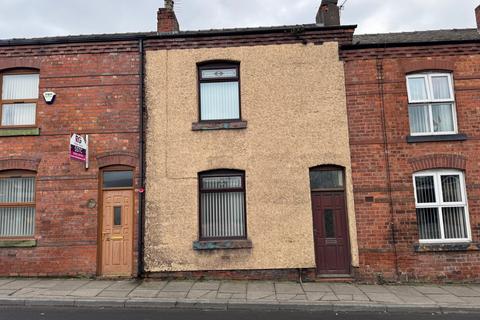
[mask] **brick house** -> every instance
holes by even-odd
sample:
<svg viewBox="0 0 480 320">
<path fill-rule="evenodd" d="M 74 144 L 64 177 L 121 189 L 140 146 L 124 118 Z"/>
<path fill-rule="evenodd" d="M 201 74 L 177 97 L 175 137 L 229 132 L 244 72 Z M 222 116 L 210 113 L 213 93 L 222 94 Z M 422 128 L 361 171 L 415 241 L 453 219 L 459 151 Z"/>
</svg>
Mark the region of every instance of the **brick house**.
<svg viewBox="0 0 480 320">
<path fill-rule="evenodd" d="M 355 214 L 352 189 L 343 64 L 339 59 L 339 45 L 351 43 L 355 26 L 339 26 L 339 10 L 335 1 L 323 1 L 318 12 L 316 24 L 278 27 L 235 29 L 186 32 L 179 31 L 171 0 L 166 3 L 166 10 L 159 13 L 159 31 L 171 31 L 145 40 L 145 86 L 148 117 L 146 129 L 146 188 L 145 273 L 151 277 L 173 277 L 280 278 L 351 277 L 354 268 L 358 266 Z"/>
<path fill-rule="evenodd" d="M 480 35 L 476 29 L 397 33 L 354 36 L 353 44 L 342 47 L 342 59 L 345 63 L 347 100 L 359 250 L 359 278 L 372 280 L 399 279 L 405 281 L 419 280 L 436 281 L 480 280 L 480 217 L 479 158 L 480 146 L 478 133 L 480 93 Z M 476 11 L 478 24 L 480 29 L 480 6 Z"/>
<path fill-rule="evenodd" d="M 140 84 L 141 74 L 138 35 L 113 35 L 62 37 L 0 41 L 0 120 L 0 276 L 124 275 L 129 276 L 137 274 L 139 195 L 133 192 L 140 184 L 141 173 L 140 166 L 141 111 Z M 89 139 L 89 168 L 84 162 L 69 159 L 70 141 L 73 132 Z M 55 92 L 55 99 L 48 104 L 42 95 L 46 92 Z"/>
</svg>

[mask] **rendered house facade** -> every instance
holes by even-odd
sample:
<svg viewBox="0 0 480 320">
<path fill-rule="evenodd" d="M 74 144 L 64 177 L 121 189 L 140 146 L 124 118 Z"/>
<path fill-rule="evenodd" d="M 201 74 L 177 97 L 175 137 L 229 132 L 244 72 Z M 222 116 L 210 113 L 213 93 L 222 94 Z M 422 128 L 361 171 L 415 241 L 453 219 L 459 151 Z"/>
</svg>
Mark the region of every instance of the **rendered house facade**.
<svg viewBox="0 0 480 320">
<path fill-rule="evenodd" d="M 351 42 L 354 26 L 325 26 L 319 25 L 185 32 L 172 29 L 172 35 L 146 41 L 145 89 L 148 118 L 146 133 L 146 202 L 145 269 L 147 276 L 170 277 L 287 278 L 294 279 L 321 276 L 350 276 L 358 263 L 345 93 L 343 64 L 339 59 L 339 45 Z"/>
</svg>

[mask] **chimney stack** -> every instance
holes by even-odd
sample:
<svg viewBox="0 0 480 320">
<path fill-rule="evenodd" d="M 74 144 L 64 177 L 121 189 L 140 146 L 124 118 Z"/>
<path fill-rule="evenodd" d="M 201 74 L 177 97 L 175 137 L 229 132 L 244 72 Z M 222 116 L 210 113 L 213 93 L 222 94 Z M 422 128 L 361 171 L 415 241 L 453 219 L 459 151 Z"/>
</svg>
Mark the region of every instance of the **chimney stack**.
<svg viewBox="0 0 480 320">
<path fill-rule="evenodd" d="M 476 15 L 477 29 L 480 34 L 480 4 L 475 10 Z"/>
<path fill-rule="evenodd" d="M 338 0 L 322 0 L 321 4 L 316 17 L 316 21 L 317 25 L 322 26 L 340 26 L 340 10 L 338 6 Z"/>
<path fill-rule="evenodd" d="M 174 0 L 165 0 L 164 8 L 159 8 L 157 15 L 157 30 L 159 33 L 172 32 L 179 32 L 179 24 L 174 11 Z"/>
</svg>

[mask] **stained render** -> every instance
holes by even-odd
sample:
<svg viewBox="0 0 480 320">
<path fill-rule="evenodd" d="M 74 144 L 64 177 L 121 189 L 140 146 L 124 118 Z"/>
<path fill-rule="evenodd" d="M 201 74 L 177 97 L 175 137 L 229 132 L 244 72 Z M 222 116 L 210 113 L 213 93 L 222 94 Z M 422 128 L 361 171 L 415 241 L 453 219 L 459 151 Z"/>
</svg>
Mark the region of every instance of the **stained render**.
<svg viewBox="0 0 480 320">
<path fill-rule="evenodd" d="M 347 200 L 353 266 L 358 266 L 358 260 L 346 107 L 343 63 L 339 61 L 337 42 L 320 45 L 304 45 L 300 44 L 197 49 L 148 51 L 146 58 L 146 87 L 148 112 L 147 135 L 147 165 L 145 263 L 146 272 L 176 271 L 308 268 L 315 268 L 312 214 L 308 168 L 325 164 L 334 164 L 346 167 Z M 238 169 L 246 171 L 247 225 L 248 237 L 253 243 L 253 249 L 222 250 L 203 252 L 193 250 L 192 243 L 198 239 L 198 172 L 215 169 Z M 216 59 L 240 61 L 241 83 L 241 110 L 243 120 L 248 121 L 248 128 L 240 130 L 192 131 L 192 123 L 198 121 L 197 63 Z"/>
</svg>

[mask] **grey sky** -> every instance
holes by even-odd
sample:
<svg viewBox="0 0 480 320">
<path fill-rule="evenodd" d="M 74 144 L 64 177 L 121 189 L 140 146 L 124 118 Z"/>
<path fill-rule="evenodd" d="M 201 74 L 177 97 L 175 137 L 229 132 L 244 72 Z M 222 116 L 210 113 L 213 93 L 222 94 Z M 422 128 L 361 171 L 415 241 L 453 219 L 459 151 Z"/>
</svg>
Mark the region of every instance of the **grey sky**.
<svg viewBox="0 0 480 320">
<path fill-rule="evenodd" d="M 107 33 L 143 31 L 152 31 L 156 29 L 156 10 L 163 5 L 163 0 L 0 0 L 0 39 L 77 34 Z M 480 4 L 480 0 L 348 0 L 342 13 L 342 24 L 358 24 L 357 33 L 367 33 L 476 27 L 474 12 L 474 8 Z M 313 23 L 319 5 L 322 0 L 176 0 L 176 11 L 182 30 L 281 25 Z"/>
</svg>

